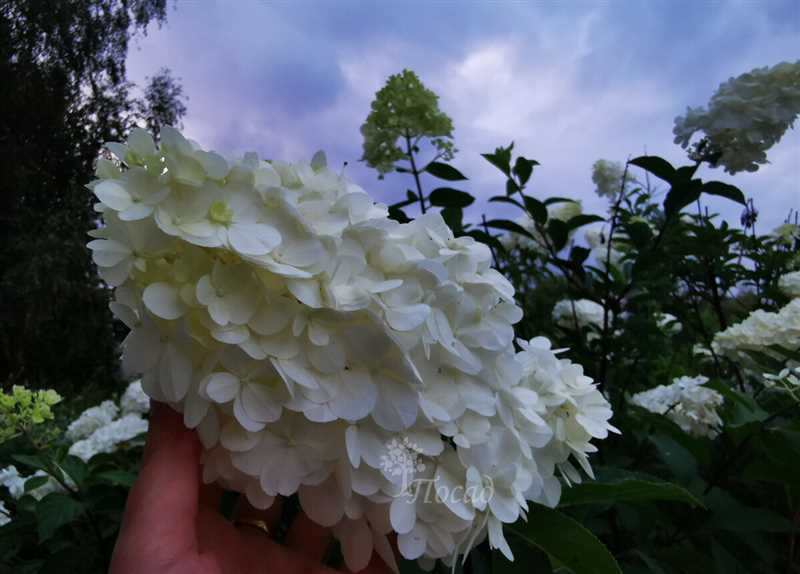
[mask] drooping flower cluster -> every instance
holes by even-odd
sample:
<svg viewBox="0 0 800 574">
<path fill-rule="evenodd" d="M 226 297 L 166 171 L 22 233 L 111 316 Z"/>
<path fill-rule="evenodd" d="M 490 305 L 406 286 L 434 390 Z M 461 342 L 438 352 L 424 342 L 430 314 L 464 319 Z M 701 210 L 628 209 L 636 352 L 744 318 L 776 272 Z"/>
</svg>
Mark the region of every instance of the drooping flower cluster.
<svg viewBox="0 0 800 574">
<path fill-rule="evenodd" d="M 800 61 L 792 63 L 784 62 L 771 67 L 758 68 L 722 83 L 709 102 L 708 108 L 687 108 L 686 116 L 676 117 L 674 130 L 675 142 L 684 148 L 688 147 L 695 133 L 703 132 L 707 149 L 697 151 L 706 156 L 717 156 L 715 163 L 724 167 L 727 172 L 756 171 L 759 165 L 767 163 L 766 151 L 779 141 L 800 112 Z"/>
<path fill-rule="evenodd" d="M 574 300 L 576 301 L 566 299 L 557 302 L 553 309 L 552 316 L 558 325 L 573 329 L 577 329 L 588 326 L 598 328 L 602 328 L 604 323 L 604 307 L 597 302 L 586 299 Z"/>
<path fill-rule="evenodd" d="M 86 410 L 68 426 L 66 438 L 72 442 L 68 453 L 87 461 L 97 454 L 114 452 L 122 445 L 129 442 L 148 430 L 148 421 L 141 416 L 149 411 L 149 399 L 142 389 L 141 382 L 137 380 L 129 384 L 121 398 L 119 406 L 109 400 Z"/>
<path fill-rule="evenodd" d="M 605 437 L 612 410 L 577 366 L 557 358 L 542 341 L 535 341 L 520 355 L 514 355 L 513 324 L 521 318 L 510 283 L 491 267 L 491 251 L 468 237 L 455 238 L 438 213 L 404 224 L 397 223 L 361 189 L 327 168 L 320 153 L 308 165 L 260 161 L 253 153 L 234 160 L 204 150 L 166 127 L 159 146 L 143 131 L 134 129 L 127 143 L 108 146 L 123 165 L 101 160 L 92 188 L 104 223 L 89 246 L 104 278 L 116 289 L 112 310 L 131 330 L 123 345 L 123 369 L 141 375 L 145 393 L 182 411 L 186 425 L 197 430 L 204 446 L 203 477 L 245 494 L 254 507 L 268 508 L 276 497 L 297 494 L 305 514 L 339 538 L 349 569 L 362 570 L 375 550 L 390 566 L 395 562 L 386 536 L 394 530 L 404 558 L 451 561 L 488 535 L 491 545 L 510 554 L 501 527 L 526 512 L 526 499 L 553 504 L 558 499 L 555 469 L 576 480 L 569 456 L 588 472 L 589 439 Z M 436 497 L 417 496 L 432 484 Z M 414 452 L 399 457 L 395 450 L 408 447 Z"/>
<path fill-rule="evenodd" d="M 800 349 L 800 298 L 795 298 L 777 312 L 770 312 L 759 309 L 754 311 L 743 321 L 733 325 L 715 335 L 712 346 L 715 353 L 751 366 L 755 363 L 747 351 L 754 351 L 762 353 L 780 361 L 786 360 L 788 355 Z M 789 352 L 784 354 L 783 349 Z"/>
<path fill-rule="evenodd" d="M 705 376 L 689 377 L 685 376 L 674 379 L 671 385 L 662 385 L 636 394 L 631 397 L 630 402 L 656 414 L 664 415 L 675 423 L 685 432 L 692 435 L 713 438 L 717 435 L 723 423 L 716 410 L 725 402 L 723 397 L 719 392 L 702 386 L 709 381 Z"/>
</svg>

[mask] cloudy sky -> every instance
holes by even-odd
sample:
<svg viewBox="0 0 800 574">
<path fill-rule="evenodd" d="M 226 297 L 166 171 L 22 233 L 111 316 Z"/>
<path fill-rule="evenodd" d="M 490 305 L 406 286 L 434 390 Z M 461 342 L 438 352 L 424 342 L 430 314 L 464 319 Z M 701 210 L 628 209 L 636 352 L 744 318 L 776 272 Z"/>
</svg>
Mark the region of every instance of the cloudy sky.
<svg viewBox="0 0 800 574">
<path fill-rule="evenodd" d="M 722 81 L 753 68 L 800 59 L 800 3 L 795 0 L 765 0 L 726 2 L 706 0 L 528 2 L 406 2 L 333 0 L 278 2 L 181 0 L 169 11 L 168 22 L 137 41 L 129 55 L 129 76 L 140 83 L 164 65 L 180 78 L 189 97 L 184 133 L 206 147 L 228 152 L 257 151 L 263 158 L 308 159 L 318 148 L 327 151 L 330 166 L 350 162 L 345 172 L 382 202 L 397 201 L 409 184 L 398 174 L 378 182 L 376 174 L 357 161 L 361 153 L 360 126 L 366 117 L 374 94 L 391 74 L 410 67 L 440 96 L 440 108 L 453 118 L 458 154 L 453 163 L 471 179 L 464 187 L 483 200 L 502 191 L 503 177 L 478 155 L 514 140 L 516 151 L 540 162 L 530 191 L 539 198 L 554 195 L 580 198 L 586 211 L 601 212 L 606 204 L 592 193 L 591 164 L 599 158 L 621 161 L 648 151 L 680 164 L 686 156 L 672 141 L 672 120 L 689 106 L 704 105 Z M 771 163 L 755 173 L 729 177 L 720 170 L 705 170 L 700 176 L 730 181 L 755 200 L 761 214 L 758 229 L 764 233 L 781 222 L 790 208 L 800 209 L 800 124 L 769 152 Z M 709 203 L 729 219 L 738 220 L 740 208 L 722 200 Z M 467 215 L 476 218 L 487 206 L 480 201 Z"/>
</svg>

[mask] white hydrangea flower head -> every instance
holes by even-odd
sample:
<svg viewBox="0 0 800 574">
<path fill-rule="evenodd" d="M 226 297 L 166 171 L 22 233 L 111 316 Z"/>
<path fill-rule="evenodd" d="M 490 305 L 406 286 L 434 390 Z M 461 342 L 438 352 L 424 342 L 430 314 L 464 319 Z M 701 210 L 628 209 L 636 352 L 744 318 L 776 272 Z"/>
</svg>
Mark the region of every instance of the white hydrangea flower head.
<svg viewBox="0 0 800 574">
<path fill-rule="evenodd" d="M 588 326 L 596 328 L 602 328 L 604 321 L 604 310 L 602 305 L 588 299 L 572 300 L 565 299 L 557 302 L 553 309 L 552 316 L 557 324 L 567 328 L 578 329 Z"/>
<path fill-rule="evenodd" d="M 661 385 L 643 392 L 637 393 L 630 398 L 631 403 L 657 414 L 664 415 L 675 423 L 685 432 L 692 435 L 713 438 L 717 435 L 723 423 L 717 412 L 724 402 L 723 396 L 719 392 L 702 386 L 709 381 L 707 377 L 702 376 L 692 377 L 676 377 L 670 385 Z"/>
<path fill-rule="evenodd" d="M 712 347 L 715 353 L 750 366 L 755 362 L 746 351 L 758 351 L 781 361 L 786 360 L 789 353 L 782 353 L 779 349 L 784 348 L 789 352 L 796 352 L 800 347 L 800 298 L 795 298 L 777 312 L 770 312 L 759 309 L 754 311 L 744 320 L 716 334 L 712 343 Z"/>
<path fill-rule="evenodd" d="M 592 165 L 592 181 L 595 185 L 595 193 L 600 197 L 612 201 L 619 196 L 622 187 L 623 179 L 623 175 L 625 178 L 625 186 L 636 181 L 634 177 L 630 172 L 625 175 L 625 169 L 621 163 L 603 159 L 599 159 Z"/>
<path fill-rule="evenodd" d="M 800 402 L 800 367 L 782 369 L 778 374 L 766 373 L 763 374 L 763 383 L 766 388 L 788 395 L 795 401 Z"/>
<path fill-rule="evenodd" d="M 100 163 L 92 188 L 104 223 L 90 244 L 96 264 L 115 291 L 112 312 L 131 329 L 123 344 L 122 366 L 127 375 L 141 375 L 141 388 L 150 398 L 171 404 L 198 433 L 203 445 L 203 479 L 243 493 L 254 507 L 268 508 L 278 496 L 298 494 L 303 511 L 318 524 L 330 528 L 342 545 L 345 562 L 352 572 L 365 568 L 373 551 L 393 565 L 389 534 L 396 531 L 401 555 L 427 563 L 438 558 L 450 563 L 487 535 L 492 546 L 507 551 L 501 527 L 526 512 L 526 499 L 557 502 L 554 473 L 571 455 L 584 467 L 590 437 L 600 438 L 611 409 L 577 368 L 556 360 L 553 408 L 580 414 L 579 422 L 558 422 L 524 374 L 522 358 L 514 354 L 514 324 L 522 318 L 511 284 L 491 266 L 490 249 L 468 237 L 455 238 L 439 214 L 428 214 L 404 225 L 388 219 L 388 211 L 342 175 L 329 170 L 321 153 L 308 163 L 265 162 L 251 153 L 237 159 L 206 151 L 168 127 L 157 147 L 146 132 L 134 129 L 127 143 L 108 146 L 121 164 Z M 70 449 L 83 459 L 137 435 L 147 423 L 133 412 L 99 430 Z M 471 493 L 460 497 L 413 498 L 426 481 L 451 492 Z M 492 483 L 495 495 L 489 502 L 475 494 L 483 483 Z"/>
<path fill-rule="evenodd" d="M 788 245 L 792 245 L 796 242 L 800 242 L 800 225 L 791 222 L 787 222 L 780 225 L 772 231 L 772 235 L 782 243 Z"/>
<path fill-rule="evenodd" d="M 64 490 L 61 484 L 42 470 L 37 471 L 31 475 L 24 476 L 19 473 L 15 466 L 11 465 L 0 470 L 0 487 L 6 487 L 14 500 L 18 499 L 25 495 L 25 483 L 31 478 L 43 476 L 47 476 L 48 480 L 43 484 L 29 490 L 27 494 L 38 500 L 40 500 L 52 492 L 61 492 Z M 71 482 L 68 476 L 67 480 Z"/>
<path fill-rule="evenodd" d="M 66 431 L 65 436 L 71 443 L 85 438 L 89 436 L 96 430 L 108 424 L 119 415 L 119 408 L 112 400 L 107 400 L 97 406 L 91 407 L 82 412 L 78 418 L 71 422 Z"/>
<path fill-rule="evenodd" d="M 596 228 L 589 228 L 584 233 L 584 238 L 590 249 L 589 258 L 594 260 L 599 267 L 605 268 L 607 259 L 612 266 L 618 267 L 624 256 L 623 248 L 622 239 L 617 233 L 611 243 L 611 247 L 610 254 L 608 250 L 609 242 L 608 234 L 605 230 Z"/>
<path fill-rule="evenodd" d="M 123 444 L 131 441 L 148 430 L 148 421 L 142 418 L 138 414 L 132 413 L 123 416 L 97 429 L 86 438 L 74 442 L 70 447 L 68 453 L 81 459 L 87 461 L 97 454 L 114 452 Z"/>
<path fill-rule="evenodd" d="M 722 83 L 709 102 L 708 107 L 688 108 L 685 116 L 676 117 L 674 129 L 675 142 L 685 148 L 689 146 L 695 133 L 701 132 L 714 152 L 721 154 L 717 161 L 727 172 L 756 171 L 759 165 L 767 163 L 766 152 L 780 140 L 800 112 L 800 61 L 784 62 L 771 67 L 758 68 Z"/>
<path fill-rule="evenodd" d="M 120 407 L 122 415 L 133 414 L 143 415 L 149 412 L 150 408 L 150 398 L 144 391 L 142 387 L 141 380 L 136 380 L 128 385 L 120 399 Z"/>
<path fill-rule="evenodd" d="M 682 325 L 674 315 L 662 312 L 656 314 L 656 324 L 662 331 L 670 335 L 678 335 L 682 330 Z"/>
<path fill-rule="evenodd" d="M 793 271 L 795 272 L 790 272 L 783 275 L 779 278 L 779 287 L 787 296 L 794 298 L 800 298 L 800 271 Z"/>
<path fill-rule="evenodd" d="M 0 527 L 10 523 L 12 519 L 10 511 L 5 505 L 4 501 L 0 501 Z"/>
</svg>

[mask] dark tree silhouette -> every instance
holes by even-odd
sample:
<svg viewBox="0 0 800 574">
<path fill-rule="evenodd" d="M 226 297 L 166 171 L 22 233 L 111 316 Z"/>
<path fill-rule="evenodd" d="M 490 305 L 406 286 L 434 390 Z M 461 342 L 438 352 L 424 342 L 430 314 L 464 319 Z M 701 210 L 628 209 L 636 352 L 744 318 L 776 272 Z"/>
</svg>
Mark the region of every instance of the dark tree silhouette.
<svg viewBox="0 0 800 574">
<path fill-rule="evenodd" d="M 158 134 L 163 126 L 180 127 L 180 118 L 186 114 L 186 107 L 183 102 L 185 98 L 182 87 L 178 80 L 172 77 L 171 72 L 168 68 L 161 68 L 155 76 L 148 78 L 148 83 L 144 90 L 144 94 L 140 113 L 146 124 L 147 129 L 154 134 Z"/>
<path fill-rule="evenodd" d="M 132 97 L 133 86 L 126 78 L 125 62 L 130 41 L 151 23 L 162 24 L 166 17 L 166 0 L 72 0 L 58 3 L 45 0 L 0 0 L 0 213 L 0 383 L 23 382 L 36 386 L 50 386 L 66 392 L 89 381 L 110 381 L 115 371 L 117 345 L 107 304 L 108 291 L 98 279 L 86 248 L 87 231 L 94 226 L 93 200 L 86 187 L 103 142 L 119 140 L 135 122 L 149 125 L 178 120 L 185 111 L 179 85 L 166 73 L 159 72 L 157 85 L 145 91 L 144 103 Z"/>
</svg>

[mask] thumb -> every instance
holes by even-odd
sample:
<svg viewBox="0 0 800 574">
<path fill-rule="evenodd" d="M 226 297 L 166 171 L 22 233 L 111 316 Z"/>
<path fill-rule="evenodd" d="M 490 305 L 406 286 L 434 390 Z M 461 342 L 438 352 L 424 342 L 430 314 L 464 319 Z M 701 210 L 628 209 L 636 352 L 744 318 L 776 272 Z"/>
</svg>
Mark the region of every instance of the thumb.
<svg viewBox="0 0 800 574">
<path fill-rule="evenodd" d="M 195 432 L 186 428 L 183 424 L 181 416 L 165 404 L 153 402 L 152 406 L 149 431 L 140 473 L 130 493 L 126 507 L 121 534 L 131 534 L 151 548 L 155 542 L 160 547 L 167 545 L 179 552 L 192 547 L 195 540 L 195 521 L 198 511 L 198 501 L 200 477 L 200 444 Z"/>
</svg>

